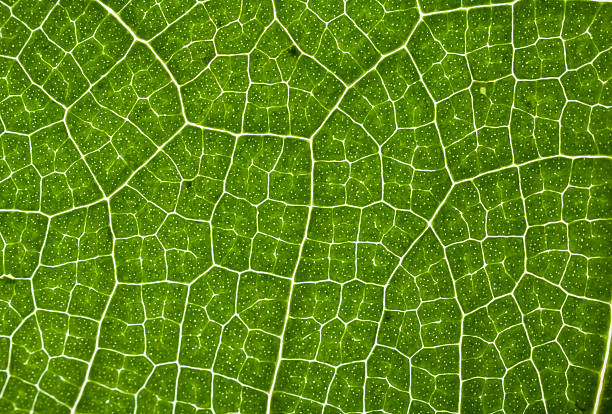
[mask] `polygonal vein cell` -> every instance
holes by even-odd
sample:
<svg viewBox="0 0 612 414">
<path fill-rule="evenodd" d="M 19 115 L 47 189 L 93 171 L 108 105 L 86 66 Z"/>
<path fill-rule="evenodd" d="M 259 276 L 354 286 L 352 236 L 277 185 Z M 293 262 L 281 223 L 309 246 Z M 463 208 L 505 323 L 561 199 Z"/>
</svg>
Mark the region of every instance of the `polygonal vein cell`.
<svg viewBox="0 0 612 414">
<path fill-rule="evenodd" d="M 560 413 L 612 412 L 612 87 L 612 5 L 599 1 L 363 0 L 3 0 L 0 11 L 0 412 L 69 413 Z"/>
</svg>

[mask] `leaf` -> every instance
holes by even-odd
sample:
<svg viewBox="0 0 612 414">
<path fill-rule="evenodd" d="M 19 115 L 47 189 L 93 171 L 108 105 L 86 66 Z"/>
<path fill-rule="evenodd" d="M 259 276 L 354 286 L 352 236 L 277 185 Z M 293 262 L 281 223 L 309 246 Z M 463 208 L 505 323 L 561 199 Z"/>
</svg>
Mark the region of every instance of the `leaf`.
<svg viewBox="0 0 612 414">
<path fill-rule="evenodd" d="M 611 3 L 595 1 L 365 0 L 22 0 L 0 2 L 0 411 L 48 413 L 454 413 L 612 413 L 612 228 Z"/>
</svg>

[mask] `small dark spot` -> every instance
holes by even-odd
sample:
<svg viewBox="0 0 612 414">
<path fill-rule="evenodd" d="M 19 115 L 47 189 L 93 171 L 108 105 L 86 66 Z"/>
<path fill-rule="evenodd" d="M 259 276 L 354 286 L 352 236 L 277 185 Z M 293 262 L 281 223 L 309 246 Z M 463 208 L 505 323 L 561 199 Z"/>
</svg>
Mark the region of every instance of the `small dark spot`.
<svg viewBox="0 0 612 414">
<path fill-rule="evenodd" d="M 300 55 L 300 53 L 296 46 L 294 45 L 293 45 L 288 49 L 288 53 L 292 56 L 296 57 Z"/>
<path fill-rule="evenodd" d="M 194 180 L 185 180 L 184 182 L 184 186 L 186 189 L 190 189 L 192 187 L 193 183 Z"/>
<path fill-rule="evenodd" d="M 587 412 L 587 408 L 583 406 L 582 405 L 580 402 L 573 402 L 571 405 L 580 412 Z"/>
</svg>

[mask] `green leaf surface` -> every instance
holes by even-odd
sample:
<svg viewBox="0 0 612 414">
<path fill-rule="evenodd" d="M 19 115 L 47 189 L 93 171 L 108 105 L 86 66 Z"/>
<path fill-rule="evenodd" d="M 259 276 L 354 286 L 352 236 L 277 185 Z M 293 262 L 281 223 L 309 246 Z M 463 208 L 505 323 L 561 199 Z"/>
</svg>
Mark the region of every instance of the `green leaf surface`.
<svg viewBox="0 0 612 414">
<path fill-rule="evenodd" d="M 0 0 L 0 413 L 261 413 L 338 414 L 342 413 L 603 414 L 612 410 L 612 2 L 579 0 Z"/>
</svg>

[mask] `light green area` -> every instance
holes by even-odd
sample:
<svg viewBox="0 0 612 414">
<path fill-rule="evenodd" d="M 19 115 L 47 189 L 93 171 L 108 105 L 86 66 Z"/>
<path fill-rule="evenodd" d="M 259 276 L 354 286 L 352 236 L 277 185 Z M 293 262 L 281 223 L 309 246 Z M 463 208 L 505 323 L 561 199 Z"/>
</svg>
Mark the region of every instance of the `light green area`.
<svg viewBox="0 0 612 414">
<path fill-rule="evenodd" d="M 612 413 L 612 359 L 610 355 L 612 277 L 612 4 L 592 1 L 529 0 L 207 0 L 1 0 L 0 9 L 0 412 L 71 413 L 459 413 Z"/>
</svg>

